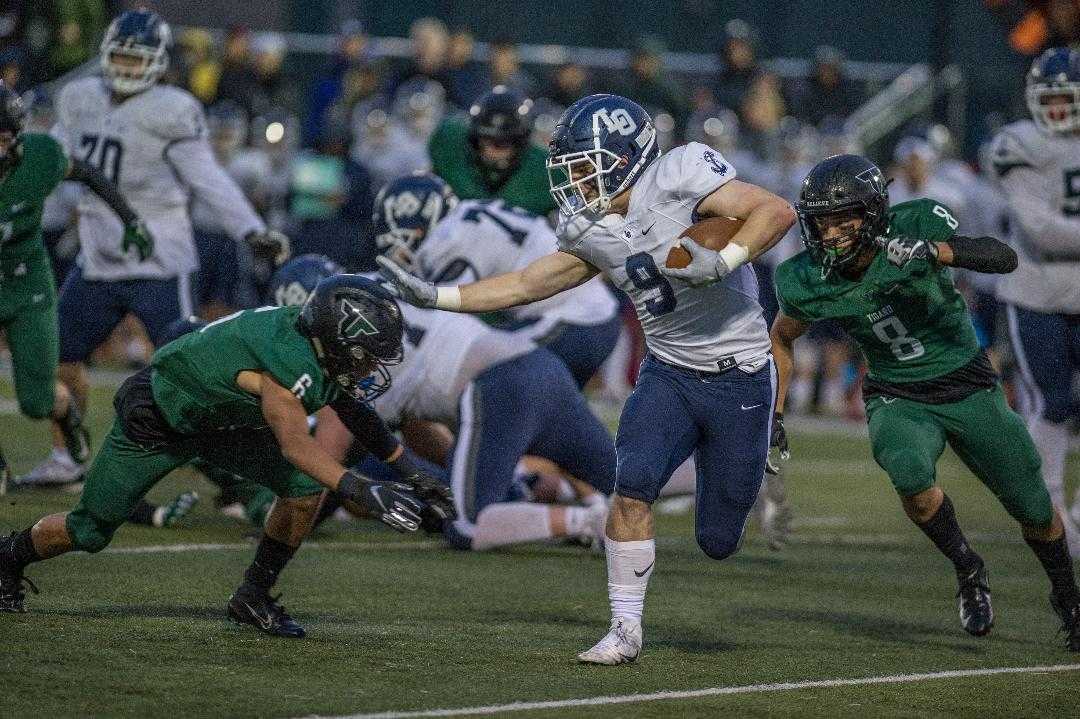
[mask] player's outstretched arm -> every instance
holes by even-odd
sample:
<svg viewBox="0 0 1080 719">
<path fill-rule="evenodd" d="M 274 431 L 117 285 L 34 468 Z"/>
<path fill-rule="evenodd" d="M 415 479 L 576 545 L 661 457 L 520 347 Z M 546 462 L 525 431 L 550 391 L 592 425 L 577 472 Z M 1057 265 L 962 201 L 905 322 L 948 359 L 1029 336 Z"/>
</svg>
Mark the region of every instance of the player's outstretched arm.
<svg viewBox="0 0 1080 719">
<path fill-rule="evenodd" d="M 937 243 L 937 261 L 941 264 L 982 273 L 1005 274 L 1013 272 L 1019 263 L 1016 252 L 1005 243 L 992 237 L 971 237 L 955 235 L 946 241 Z"/>
<path fill-rule="evenodd" d="M 74 159 L 70 162 L 67 178 L 85 185 L 100 198 L 117 214 L 124 226 L 124 232 L 121 249 L 126 252 L 133 247 L 137 250 L 140 262 L 147 260 L 153 252 L 154 242 L 152 236 L 113 183 L 109 181 L 99 169 L 81 160 Z"/>
<path fill-rule="evenodd" d="M 782 415 L 784 410 L 784 405 L 791 378 L 794 371 L 794 341 L 808 330 L 810 325 L 787 315 L 781 310 L 777 315 L 771 327 L 770 334 L 771 345 L 778 378 L 777 394 L 775 412 Z"/>
<path fill-rule="evenodd" d="M 569 253 L 558 251 L 537 259 L 523 269 L 460 286 L 438 286 L 415 277 L 388 258 L 381 256 L 377 258 L 385 276 L 394 285 L 402 299 L 417 306 L 469 313 L 494 311 L 542 300 L 582 284 L 598 274 L 598 270 L 587 262 Z"/>
</svg>

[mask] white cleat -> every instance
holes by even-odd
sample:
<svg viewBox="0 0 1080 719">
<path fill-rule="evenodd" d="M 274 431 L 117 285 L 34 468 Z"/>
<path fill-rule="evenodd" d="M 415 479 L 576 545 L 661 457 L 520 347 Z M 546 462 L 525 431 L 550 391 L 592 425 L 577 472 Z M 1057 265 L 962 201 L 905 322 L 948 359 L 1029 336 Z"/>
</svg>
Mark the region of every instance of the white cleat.
<svg viewBox="0 0 1080 719">
<path fill-rule="evenodd" d="M 641 652 L 643 644 L 643 631 L 640 623 L 626 618 L 617 617 L 612 620 L 611 629 L 603 639 L 590 649 L 578 655 L 578 661 L 585 663 L 607 665 L 614 665 L 636 661 Z"/>
<path fill-rule="evenodd" d="M 84 473 L 85 467 L 76 463 L 68 458 L 53 454 L 34 468 L 28 473 L 17 478 L 14 483 L 16 487 L 39 487 L 64 485 L 79 481 Z"/>
</svg>

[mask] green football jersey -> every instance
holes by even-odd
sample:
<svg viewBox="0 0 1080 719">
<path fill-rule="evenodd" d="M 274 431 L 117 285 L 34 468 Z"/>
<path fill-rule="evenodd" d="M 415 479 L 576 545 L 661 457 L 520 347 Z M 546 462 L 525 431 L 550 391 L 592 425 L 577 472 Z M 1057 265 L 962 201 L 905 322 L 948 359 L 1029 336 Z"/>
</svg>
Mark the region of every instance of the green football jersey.
<svg viewBox="0 0 1080 719">
<path fill-rule="evenodd" d="M 0 258 L 16 258 L 40 247 L 42 212 L 45 199 L 66 176 L 69 168 L 69 160 L 61 145 L 50 136 L 37 133 L 24 133 L 20 135 L 21 156 L 19 162 L 0 182 Z"/>
<path fill-rule="evenodd" d="M 860 280 L 850 280 L 835 272 L 823 279 L 821 265 L 813 262 L 805 251 L 778 266 L 774 279 L 779 306 L 786 315 L 804 322 L 833 319 L 859 344 L 867 362 L 869 377 L 880 382 L 899 383 L 925 381 L 946 375 L 970 362 L 981 351 L 965 301 L 953 285 L 950 269 L 924 260 L 912 260 L 901 269 L 888 262 L 884 251 L 879 251 Z M 958 224 L 947 207 L 932 200 L 919 198 L 890 208 L 888 238 L 907 236 L 934 242 L 948 241 Z"/>
<path fill-rule="evenodd" d="M 259 397 L 243 390 L 235 382 L 242 370 L 268 372 L 282 386 L 290 389 L 301 401 L 308 414 L 312 414 L 341 395 L 341 387 L 324 373 L 309 339 L 300 334 L 295 326 L 301 307 L 263 307 L 239 312 L 211 323 L 202 330 L 188 334 L 158 350 L 150 361 L 153 368 L 152 387 L 155 401 L 170 426 L 185 435 L 245 427 L 258 428 L 266 426 Z"/>
<path fill-rule="evenodd" d="M 483 199 L 500 198 L 510 205 L 522 208 L 538 215 L 546 215 L 555 209 L 555 204 L 549 190 L 546 167 L 547 151 L 531 143 L 525 151 L 519 167 L 506 183 L 493 195 L 484 185 L 479 168 L 473 160 L 468 138 L 468 122 L 459 118 L 447 118 L 437 129 L 430 139 L 428 147 L 433 166 L 433 172 L 446 181 L 460 199 Z"/>
</svg>

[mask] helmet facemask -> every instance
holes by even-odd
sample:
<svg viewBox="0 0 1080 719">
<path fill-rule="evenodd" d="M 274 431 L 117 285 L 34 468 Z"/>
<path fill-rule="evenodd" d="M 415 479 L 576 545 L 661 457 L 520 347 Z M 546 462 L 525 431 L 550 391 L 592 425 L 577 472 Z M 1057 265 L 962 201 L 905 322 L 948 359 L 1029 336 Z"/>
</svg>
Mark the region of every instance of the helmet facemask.
<svg viewBox="0 0 1080 719">
<path fill-rule="evenodd" d="M 1080 131 L 1080 82 L 1056 81 L 1047 83 L 1033 83 L 1028 86 L 1026 93 L 1028 107 L 1036 126 L 1045 132 L 1056 134 L 1072 134 Z"/>
<path fill-rule="evenodd" d="M 129 95 L 141 92 L 154 85 L 167 69 L 169 64 L 168 52 L 165 46 L 149 46 L 116 39 L 110 41 L 107 37 L 102 46 L 101 64 L 103 74 L 111 89 L 119 95 Z M 120 58 L 124 58 L 125 62 L 116 62 Z"/>
<path fill-rule="evenodd" d="M 551 195 L 562 212 L 568 216 L 574 216 L 588 210 L 601 214 L 608 209 L 612 197 L 622 191 L 622 187 L 609 194 L 604 177 L 625 164 L 625 160 L 604 148 L 549 157 L 546 164 Z"/>
<path fill-rule="evenodd" d="M 867 247 L 874 246 L 882 224 L 885 218 L 876 211 L 866 207 L 860 203 L 837 208 L 830 207 L 815 211 L 811 208 L 799 207 L 797 213 L 804 243 L 812 258 L 821 264 L 823 277 L 852 264 Z M 859 225 L 829 238 L 824 237 L 822 228 L 830 224 L 845 224 L 861 218 Z"/>
</svg>

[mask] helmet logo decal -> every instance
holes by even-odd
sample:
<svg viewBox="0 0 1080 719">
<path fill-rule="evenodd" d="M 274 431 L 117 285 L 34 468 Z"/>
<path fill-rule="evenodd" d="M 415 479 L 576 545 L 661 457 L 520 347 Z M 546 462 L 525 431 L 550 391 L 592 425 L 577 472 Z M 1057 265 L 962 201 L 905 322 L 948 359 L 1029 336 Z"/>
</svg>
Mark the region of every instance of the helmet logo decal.
<svg viewBox="0 0 1080 719">
<path fill-rule="evenodd" d="M 868 184 L 872 187 L 875 192 L 882 193 L 885 191 L 885 186 L 882 181 L 882 177 L 876 168 L 869 168 L 856 175 L 856 179 Z"/>
<path fill-rule="evenodd" d="M 624 136 L 630 136 L 639 128 L 626 109 L 622 108 L 617 108 L 609 113 L 607 108 L 601 108 L 593 114 L 593 122 L 594 130 L 598 130 L 601 122 L 609 133 L 617 133 Z"/>
<path fill-rule="evenodd" d="M 341 319 L 338 328 L 339 334 L 346 339 L 354 340 L 362 336 L 377 335 L 378 331 L 369 319 L 361 312 L 359 308 L 344 297 L 340 302 Z"/>
</svg>

